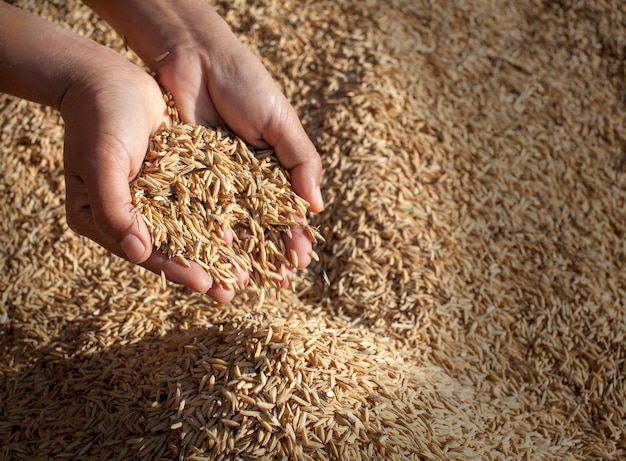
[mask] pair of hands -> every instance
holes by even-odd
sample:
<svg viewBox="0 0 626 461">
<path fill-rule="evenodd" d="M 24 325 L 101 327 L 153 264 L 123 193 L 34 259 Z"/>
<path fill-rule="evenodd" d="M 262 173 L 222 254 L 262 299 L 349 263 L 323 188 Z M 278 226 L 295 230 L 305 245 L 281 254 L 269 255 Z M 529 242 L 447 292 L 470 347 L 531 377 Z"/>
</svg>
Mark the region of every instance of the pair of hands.
<svg viewBox="0 0 626 461">
<path fill-rule="evenodd" d="M 158 81 L 117 54 L 107 50 L 97 57 L 97 65 L 71 79 L 74 83 L 67 88 L 59 105 L 66 125 L 64 160 L 65 164 L 67 221 L 73 230 L 90 238 L 112 252 L 157 273 L 164 271 L 168 279 L 199 292 L 206 292 L 219 303 L 229 302 L 235 293 L 218 286 L 213 286 L 207 273 L 196 263 L 186 268 L 153 248 L 149 231 L 143 220 L 134 213 L 129 183 L 140 172 L 150 136 L 166 119 L 166 109 L 160 85 L 174 96 L 181 119 L 185 122 L 210 126 L 226 125 L 249 144 L 258 148 L 273 147 L 282 165 L 290 171 L 293 190 L 310 203 L 312 212 L 322 211 L 323 205 L 320 189 L 321 160 L 303 128 L 295 112 L 260 61 L 240 42 L 204 1 L 185 2 L 180 14 L 169 23 L 185 24 L 176 41 L 161 40 L 161 44 L 142 45 L 141 30 L 131 29 L 129 43 L 156 73 Z M 299 268 L 307 267 L 311 258 L 311 242 L 303 230 L 298 229 L 285 239 L 286 248 L 296 250 Z M 143 21 L 138 11 L 115 12 L 104 10 L 102 15 L 118 29 L 125 30 L 124 13 Z M 144 24 L 163 36 L 168 26 L 162 19 L 159 26 Z M 169 51 L 168 57 L 157 62 L 156 57 Z M 248 274 L 241 274 L 240 282 L 245 283 Z M 97 12 L 99 5 L 91 5 Z"/>
</svg>

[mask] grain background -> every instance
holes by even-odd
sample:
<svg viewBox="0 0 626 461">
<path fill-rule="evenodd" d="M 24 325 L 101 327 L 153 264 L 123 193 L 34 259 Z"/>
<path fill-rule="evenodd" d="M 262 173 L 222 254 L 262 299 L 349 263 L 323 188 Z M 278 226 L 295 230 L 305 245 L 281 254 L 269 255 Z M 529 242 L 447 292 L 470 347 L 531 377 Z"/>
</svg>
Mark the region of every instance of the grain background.
<svg viewBox="0 0 626 461">
<path fill-rule="evenodd" d="M 214 306 L 207 298 L 170 285 L 163 292 L 159 277 L 120 261 L 90 242 L 73 234 L 65 224 L 62 166 L 62 121 L 55 111 L 0 95 L 0 192 L 0 459 L 550 459 L 577 460 L 626 458 L 626 430 L 626 4 L 620 0 L 576 1 L 425 0 L 280 2 L 269 0 L 215 2 L 240 38 L 258 54 L 293 103 L 324 160 L 325 212 L 311 219 L 327 240 L 316 247 L 321 259 L 295 279 L 296 292 L 260 299 L 253 293 L 239 295 L 230 306 Z M 17 1 L 19 5 L 124 52 L 122 41 L 77 2 Z M 197 409 L 212 402 L 222 408 L 199 429 Z M 306 413 L 325 415 L 316 426 L 301 416 Z M 241 410 L 266 415 L 244 423 Z M 260 430 L 277 423 L 266 438 Z"/>
</svg>

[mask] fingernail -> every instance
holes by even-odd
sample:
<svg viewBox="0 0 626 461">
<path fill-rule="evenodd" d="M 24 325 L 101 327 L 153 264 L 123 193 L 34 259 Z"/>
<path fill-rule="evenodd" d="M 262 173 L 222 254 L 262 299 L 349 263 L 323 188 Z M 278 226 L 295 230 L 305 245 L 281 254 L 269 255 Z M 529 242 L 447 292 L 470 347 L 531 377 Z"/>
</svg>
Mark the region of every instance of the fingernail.
<svg viewBox="0 0 626 461">
<path fill-rule="evenodd" d="M 316 201 L 317 201 L 320 207 L 320 209 L 323 209 L 324 207 L 324 203 L 321 190 L 319 186 L 317 186 L 315 192 Z"/>
<path fill-rule="evenodd" d="M 125 236 L 121 242 L 121 247 L 124 252 L 129 260 L 134 263 L 137 263 L 141 261 L 145 252 L 145 247 L 141 240 L 137 236 L 133 234 L 129 234 Z"/>
</svg>

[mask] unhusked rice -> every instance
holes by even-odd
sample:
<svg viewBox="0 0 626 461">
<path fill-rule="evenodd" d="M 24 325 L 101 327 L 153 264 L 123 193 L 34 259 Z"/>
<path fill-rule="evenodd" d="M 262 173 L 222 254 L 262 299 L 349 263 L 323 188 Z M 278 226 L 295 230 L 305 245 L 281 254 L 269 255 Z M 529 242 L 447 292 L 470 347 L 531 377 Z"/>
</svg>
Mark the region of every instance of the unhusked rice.
<svg viewBox="0 0 626 461">
<path fill-rule="evenodd" d="M 626 104 L 626 3 L 622 0 L 473 0 L 389 0 L 384 3 L 359 0 L 300 2 L 268 0 L 213 0 L 215 6 L 243 41 L 257 52 L 300 115 L 325 164 L 322 185 L 326 210 L 309 218 L 327 240 L 315 246 L 319 256 L 280 298 L 243 290 L 229 303 L 216 307 L 208 297 L 168 283 L 164 288 L 156 276 L 111 254 L 66 226 L 63 198 L 63 123 L 56 111 L 0 94 L 0 197 L 0 460 L 301 460 L 458 461 L 462 460 L 626 460 Z M 133 60 L 122 40 L 78 2 L 16 0 L 17 4 L 109 45 Z"/>
<path fill-rule="evenodd" d="M 142 171 L 131 185 L 136 209 L 143 217 L 151 232 L 154 246 L 185 265 L 187 260 L 195 261 L 208 271 L 214 282 L 229 288 L 238 288 L 236 275 L 238 271 L 252 272 L 252 283 L 263 288 L 276 287 L 277 283 L 286 280 L 286 267 L 297 266 L 296 252 L 287 252 L 282 236 L 291 234 L 293 228 L 304 227 L 313 243 L 321 238 L 320 234 L 305 222 L 308 203 L 292 191 L 288 172 L 282 168 L 272 150 L 255 151 L 238 137 L 224 130 L 181 123 L 175 115 L 174 122 L 152 136 Z M 234 239 L 231 245 L 225 242 L 227 230 L 231 232 Z"/>
</svg>

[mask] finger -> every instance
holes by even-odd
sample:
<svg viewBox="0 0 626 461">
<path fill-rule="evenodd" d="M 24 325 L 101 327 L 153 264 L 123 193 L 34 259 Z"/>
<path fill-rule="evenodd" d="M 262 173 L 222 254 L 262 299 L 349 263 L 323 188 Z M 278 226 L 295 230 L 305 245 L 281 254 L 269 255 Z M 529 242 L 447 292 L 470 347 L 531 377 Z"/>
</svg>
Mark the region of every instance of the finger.
<svg viewBox="0 0 626 461">
<path fill-rule="evenodd" d="M 147 260 L 152 252 L 152 247 L 150 233 L 143 219 L 139 219 L 134 207 L 130 190 L 128 168 L 124 168 L 111 157 L 100 156 L 102 160 L 89 166 L 91 170 L 88 176 L 91 180 L 85 183 L 94 223 L 101 233 L 115 240 L 117 252 L 121 249 L 130 262 L 141 263 Z"/>
<path fill-rule="evenodd" d="M 213 284 L 211 278 L 203 268 L 194 261 L 187 261 L 187 265 L 183 265 L 175 259 L 169 257 L 155 248 L 153 248 L 152 252 L 148 259 L 139 265 L 156 274 L 165 273 L 166 278 L 174 283 L 181 284 L 194 291 L 201 293 L 207 293 L 217 302 L 222 303 L 230 301 L 234 295 L 234 291 L 225 289 Z M 103 233 L 94 225 L 91 219 L 91 226 L 84 224 L 80 226 L 81 234 L 97 242 L 102 246 L 111 252 L 116 254 L 121 257 L 125 257 L 114 239 Z M 91 217 L 91 212 L 87 206 L 83 211 L 83 216 L 87 216 Z"/>
<path fill-rule="evenodd" d="M 163 271 L 167 279 L 175 283 L 183 285 L 192 290 L 201 293 L 208 293 L 212 288 L 212 280 L 205 270 L 199 265 L 192 261 L 187 261 L 188 266 L 182 264 L 175 259 L 170 257 L 154 248 L 149 258 L 141 265 L 154 273 L 159 274 Z"/>
<path fill-rule="evenodd" d="M 87 187 L 85 183 L 79 176 L 73 175 L 66 176 L 66 217 L 69 227 L 77 233 L 87 237 L 99 244 L 111 252 L 123 258 L 130 259 L 126 254 L 117 238 L 110 232 L 104 232 L 95 222 L 95 216 L 87 192 Z M 135 224 L 138 226 L 145 225 L 142 219 L 137 219 L 141 223 Z"/>
<path fill-rule="evenodd" d="M 292 271 L 290 267 L 285 265 L 278 261 L 274 262 L 277 272 L 283 274 L 282 279 L 276 280 L 276 283 L 279 288 L 284 288 L 288 286 L 290 282 L 292 275 Z"/>
<path fill-rule="evenodd" d="M 233 241 L 234 237 L 234 234 L 231 228 L 226 228 L 223 230 L 223 234 L 222 238 L 224 242 L 228 245 L 231 245 Z"/>
<path fill-rule="evenodd" d="M 77 233 L 85 236 L 96 242 L 109 251 L 123 258 L 126 256 L 117 241 L 111 236 L 103 232 L 95 225 L 84 182 L 78 177 L 73 175 L 66 178 L 66 203 L 68 224 Z M 188 261 L 188 267 L 182 264 L 153 248 L 149 257 L 141 265 L 152 272 L 159 274 L 163 271 L 169 281 L 183 285 L 196 292 L 208 293 L 219 302 L 226 302 L 234 297 L 234 293 L 227 293 L 218 287 L 212 287 L 212 280 L 205 270 L 199 265 L 192 261 Z M 226 230 L 224 238 L 227 242 L 232 240 L 232 231 Z M 242 283 L 245 283 L 245 277 L 242 277 Z"/>
<path fill-rule="evenodd" d="M 324 207 L 320 186 L 322 167 L 322 161 L 316 149 L 303 128 L 294 110 L 285 100 L 283 109 L 274 112 L 262 133 L 263 139 L 274 148 L 277 156 L 283 167 L 290 171 L 292 187 L 297 194 L 309 202 L 311 211 L 316 212 L 322 211 Z"/>
<path fill-rule="evenodd" d="M 289 259 L 296 269 L 302 269 L 308 266 L 311 261 L 312 244 L 308 234 L 304 228 L 292 228 L 289 235 L 288 233 L 283 233 L 283 240 L 285 244 L 288 259 Z M 292 255 L 293 251 L 295 254 L 295 259 Z"/>
<path fill-rule="evenodd" d="M 222 121 L 213 104 L 206 90 L 208 84 L 205 79 L 205 72 L 198 66 L 198 62 L 189 55 L 181 53 L 168 56 L 168 60 L 175 61 L 169 63 L 158 70 L 157 75 L 159 82 L 164 89 L 172 94 L 181 122 L 214 127 L 220 126 Z M 189 69 L 182 74 L 178 69 Z"/>
<path fill-rule="evenodd" d="M 145 268 L 157 274 L 164 272 L 167 279 L 175 283 L 181 284 L 194 291 L 208 294 L 212 299 L 218 303 L 223 304 L 231 301 L 236 293 L 234 289 L 222 286 L 210 277 L 204 268 L 192 260 L 187 260 L 186 264 L 179 262 L 177 259 L 169 257 L 155 248 L 146 262 L 140 264 Z M 246 285 L 248 281 L 248 273 L 242 270 L 235 269 L 235 274 L 238 286 L 242 287 Z M 228 239 L 229 234 L 227 231 L 224 236 Z M 232 242 L 232 232 L 230 238 Z"/>
<path fill-rule="evenodd" d="M 65 183 L 66 185 L 66 196 L 65 200 L 66 216 L 67 223 L 70 228 L 79 235 L 83 235 L 93 240 L 92 235 L 96 226 L 93 223 L 93 218 L 89 204 L 84 183 L 80 177 L 75 175 L 70 175 L 66 173 Z"/>
<path fill-rule="evenodd" d="M 148 258 L 140 265 L 158 275 L 163 271 L 168 279 L 175 283 L 181 284 L 194 291 L 205 293 L 211 288 L 211 279 L 203 268 L 196 263 L 189 261 L 189 267 L 184 266 L 154 248 Z M 72 195 L 73 199 L 68 200 L 67 212 L 68 223 L 74 231 L 89 238 L 116 255 L 125 258 L 125 254 L 116 240 L 112 237 L 104 233 L 95 225 L 92 212 L 85 195 L 81 196 Z M 70 193 L 74 192 L 75 180 L 67 180 L 67 186 Z"/>
<path fill-rule="evenodd" d="M 230 302 L 234 298 L 235 290 L 230 288 L 226 288 L 216 283 L 214 283 L 212 287 L 206 293 L 217 302 L 223 304 Z M 249 273 L 241 269 L 237 268 L 235 271 L 235 277 L 236 277 L 238 286 L 242 287 L 248 284 L 249 278 Z"/>
</svg>

